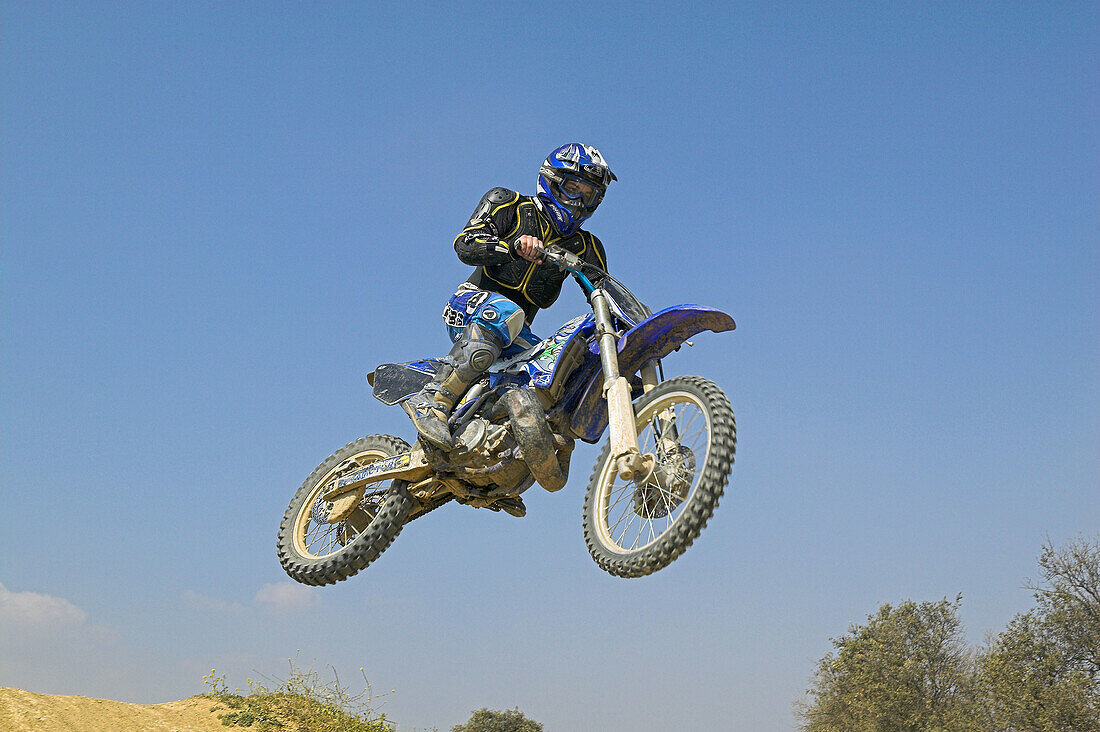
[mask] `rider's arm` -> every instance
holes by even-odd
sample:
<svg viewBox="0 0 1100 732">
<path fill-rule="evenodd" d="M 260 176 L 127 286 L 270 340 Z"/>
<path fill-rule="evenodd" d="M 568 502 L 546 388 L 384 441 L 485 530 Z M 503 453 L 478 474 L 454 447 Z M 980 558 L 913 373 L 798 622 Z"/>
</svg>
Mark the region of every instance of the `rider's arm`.
<svg viewBox="0 0 1100 732">
<path fill-rule="evenodd" d="M 498 264 L 513 261 L 514 257 L 509 251 L 500 251 L 508 246 L 499 236 L 501 231 L 509 231 L 515 224 L 515 206 L 520 200 L 519 194 L 504 188 L 494 188 L 484 195 L 466 227 L 454 240 L 454 248 L 459 258 L 463 263 L 473 266 Z"/>
<path fill-rule="evenodd" d="M 604 271 L 608 271 L 606 254 L 603 246 L 599 239 L 590 233 L 586 231 L 581 233 L 586 240 L 585 242 L 586 246 L 582 258 L 587 262 L 597 266 Z M 592 273 L 585 273 L 590 275 L 590 279 L 594 282 L 600 278 Z"/>
</svg>

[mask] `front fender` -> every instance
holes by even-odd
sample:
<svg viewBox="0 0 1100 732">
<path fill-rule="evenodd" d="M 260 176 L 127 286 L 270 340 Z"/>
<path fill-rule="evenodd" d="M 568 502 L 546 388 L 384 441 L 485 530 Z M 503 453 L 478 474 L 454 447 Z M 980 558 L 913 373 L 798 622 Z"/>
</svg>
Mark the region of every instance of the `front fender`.
<svg viewBox="0 0 1100 732">
<path fill-rule="evenodd" d="M 723 311 L 699 305 L 683 304 L 662 310 L 639 323 L 620 338 L 617 345 L 620 374 L 629 378 L 649 360 L 662 358 L 676 349 L 691 336 L 703 331 L 723 332 L 735 329 L 736 325 L 732 317 Z M 597 442 L 607 425 L 607 405 L 603 395 L 603 373 L 598 371 L 596 377 L 591 380 L 572 417 L 570 425 L 574 433 L 582 440 L 592 443 Z"/>
</svg>

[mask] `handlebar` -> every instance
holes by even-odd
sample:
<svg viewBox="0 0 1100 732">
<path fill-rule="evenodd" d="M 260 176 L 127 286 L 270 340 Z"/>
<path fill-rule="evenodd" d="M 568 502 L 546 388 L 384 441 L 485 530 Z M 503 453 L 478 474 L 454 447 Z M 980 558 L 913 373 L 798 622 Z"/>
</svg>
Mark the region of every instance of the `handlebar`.
<svg viewBox="0 0 1100 732">
<path fill-rule="evenodd" d="M 542 253 L 544 261 L 554 265 L 574 276 L 588 297 L 595 288 L 592 282 L 583 270 L 594 272 L 597 279 L 605 278 L 615 283 L 625 291 L 629 293 L 629 289 L 598 265 L 585 261 L 575 254 L 554 243 L 551 247 L 537 248 Z M 512 254 L 510 247 L 502 243 L 498 243 L 495 248 L 496 252 Z"/>
<path fill-rule="evenodd" d="M 582 267 L 596 270 L 602 274 L 606 274 L 602 269 L 583 260 L 576 255 L 557 245 L 552 245 L 548 247 L 539 249 L 545 261 L 567 271 L 579 271 Z M 511 253 L 510 248 L 502 243 L 497 245 L 496 250 L 501 253 Z"/>
<path fill-rule="evenodd" d="M 563 269 L 570 270 L 578 270 L 587 264 L 576 255 L 556 245 L 551 245 L 550 247 L 542 249 L 543 256 L 545 260 Z"/>
</svg>

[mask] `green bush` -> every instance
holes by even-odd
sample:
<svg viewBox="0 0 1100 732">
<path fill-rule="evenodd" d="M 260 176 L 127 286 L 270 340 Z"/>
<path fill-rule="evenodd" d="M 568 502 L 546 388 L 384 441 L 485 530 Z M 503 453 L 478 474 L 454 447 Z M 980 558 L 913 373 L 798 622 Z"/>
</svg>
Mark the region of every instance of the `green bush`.
<svg viewBox="0 0 1100 732">
<path fill-rule="evenodd" d="M 885 603 L 863 626 L 853 625 L 848 634 L 832 641 L 835 649 L 819 662 L 810 694 L 813 701 L 803 710 L 805 729 L 817 732 L 858 732 L 864 730 L 962 730 L 973 728 L 964 721 L 968 718 L 968 659 L 960 632 L 957 612 L 960 600 L 918 603 L 907 601 L 895 608 Z"/>
<path fill-rule="evenodd" d="M 862 625 L 853 625 L 846 635 L 833 640 L 834 649 L 819 662 L 805 703 L 796 706 L 805 730 L 813 732 L 846 732 L 908 730 L 964 732 L 970 730 L 1033 730 L 1046 732 L 1100 730 L 1100 539 L 1077 539 L 1058 549 L 1048 541 L 1038 558 L 1042 579 L 1032 586 L 1037 607 L 1014 618 L 1005 629 L 977 651 L 965 648 L 958 618 L 959 598 L 952 602 L 885 604 Z"/>
<path fill-rule="evenodd" d="M 500 711 L 483 708 L 473 712 L 469 720 L 463 725 L 453 725 L 451 732 L 542 732 L 543 728 L 542 724 L 528 718 L 516 708 L 511 710 Z"/>
<path fill-rule="evenodd" d="M 1031 585 L 1037 604 L 1033 610 L 1019 615 L 979 653 L 977 660 L 977 699 L 984 712 L 983 719 L 994 729 L 1075 730 L 1100 730 L 1100 540 L 1076 539 L 1058 550 L 1048 541 L 1039 557 L 1041 581 Z"/>
</svg>

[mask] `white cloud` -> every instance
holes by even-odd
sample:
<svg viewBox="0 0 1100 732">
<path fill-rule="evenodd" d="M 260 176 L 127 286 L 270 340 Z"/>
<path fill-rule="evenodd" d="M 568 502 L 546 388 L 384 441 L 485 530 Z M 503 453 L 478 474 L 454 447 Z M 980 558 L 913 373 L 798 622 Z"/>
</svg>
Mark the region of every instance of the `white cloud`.
<svg viewBox="0 0 1100 732">
<path fill-rule="evenodd" d="M 82 625 L 86 619 L 86 613 L 65 599 L 34 592 L 11 592 L 0 583 L 0 624 L 13 628 L 32 629 L 52 629 Z"/>
<path fill-rule="evenodd" d="M 266 583 L 256 592 L 250 605 L 201 594 L 192 590 L 185 590 L 180 594 L 183 604 L 193 609 L 207 613 L 230 614 L 254 613 L 256 608 L 266 608 L 284 612 L 302 610 L 317 606 L 320 602 L 318 595 L 310 588 L 292 582 Z"/>
<path fill-rule="evenodd" d="M 185 603 L 192 607 L 203 611 L 224 613 L 235 612 L 240 612 L 244 610 L 244 606 L 239 603 L 226 601 L 221 599 L 202 595 L 191 590 L 187 590 L 182 593 L 182 598 Z"/>
<path fill-rule="evenodd" d="M 297 583 L 289 582 L 267 583 L 259 589 L 254 598 L 254 602 L 270 606 L 281 611 L 301 610 L 317 606 L 320 600 L 313 590 Z"/>
</svg>

